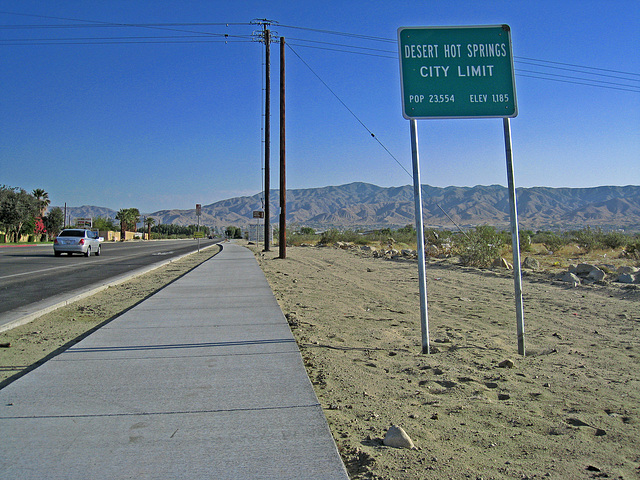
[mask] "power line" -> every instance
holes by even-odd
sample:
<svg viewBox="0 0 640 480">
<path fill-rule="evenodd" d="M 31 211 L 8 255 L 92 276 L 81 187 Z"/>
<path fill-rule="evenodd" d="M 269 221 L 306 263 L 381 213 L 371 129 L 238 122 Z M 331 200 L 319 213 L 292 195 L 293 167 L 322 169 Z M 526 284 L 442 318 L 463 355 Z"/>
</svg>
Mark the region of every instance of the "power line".
<svg viewBox="0 0 640 480">
<path fill-rule="evenodd" d="M 64 17 L 49 16 L 37 14 L 28 14 L 4 11 L 0 11 L 1 14 L 60 20 L 79 22 L 87 22 L 86 24 L 46 25 L 0 25 L 0 28 L 7 28 L 11 29 L 22 28 L 83 28 L 106 27 L 138 27 L 142 28 L 157 27 L 192 26 L 241 26 L 252 25 L 248 22 L 233 23 L 235 22 L 221 22 L 209 23 L 205 22 L 189 23 L 118 23 L 102 21 L 70 18 Z"/>
<path fill-rule="evenodd" d="M 376 57 L 393 59 L 397 60 L 397 54 L 394 56 L 379 54 L 370 53 L 357 51 L 345 50 L 346 49 L 333 48 L 302 44 L 298 43 L 293 43 L 293 45 L 299 47 L 316 49 L 321 50 L 338 52 L 356 54 L 360 55 Z M 348 46 L 351 48 L 356 48 L 354 47 Z"/>
<path fill-rule="evenodd" d="M 595 80 L 587 78 L 578 77 L 566 75 L 555 74 L 530 70 L 516 68 L 515 71 L 518 72 L 522 72 L 526 73 L 547 75 L 553 77 L 566 78 L 574 80 L 582 80 L 590 82 L 597 82 L 598 84 L 617 85 L 615 86 L 634 87 L 630 85 L 621 83 L 599 80 Z M 640 84 L 634 90 L 640 92 Z"/>
<path fill-rule="evenodd" d="M 604 71 L 623 74 L 628 75 L 636 76 L 640 77 L 640 73 L 636 73 L 607 69 L 595 67 L 579 65 L 559 62 L 554 61 L 542 60 L 519 56 L 515 56 L 514 59 L 530 60 L 531 61 L 548 63 L 552 64 L 568 66 L 577 67 L 585 69 Z"/>
<path fill-rule="evenodd" d="M 289 48 L 298 58 L 316 77 L 329 91 L 360 124 L 379 144 L 394 160 L 409 176 L 413 176 L 411 174 L 389 150 L 351 109 L 347 105 L 335 92 L 313 69 L 287 42 Z"/>
<path fill-rule="evenodd" d="M 617 90 L 628 91 L 636 93 L 640 93 L 640 89 L 636 88 L 623 88 L 611 86 L 602 85 L 595 83 L 590 83 L 578 81 L 568 80 L 563 80 L 555 78 L 551 78 L 540 76 L 521 73 L 518 73 L 517 76 L 546 80 L 559 82 L 563 83 L 583 85 L 604 88 L 608 89 Z M 542 75 L 551 75 L 549 74 L 539 73 Z"/>
<path fill-rule="evenodd" d="M 215 39 L 211 39 L 207 40 L 145 40 L 137 41 L 133 40 L 129 41 L 111 41 L 107 40 L 101 41 L 82 42 L 72 41 L 52 41 L 39 43 L 37 42 L 16 43 L 6 44 L 4 45 L 21 46 L 52 45 L 100 45 L 151 44 L 185 44 L 208 43 L 252 43 L 252 40 L 237 40 Z"/>
<path fill-rule="evenodd" d="M 10 39 L 0 40 L 0 46 L 50 45 L 133 44 L 185 44 L 247 41 L 252 37 L 245 35 L 232 35 L 228 33 L 216 33 L 179 29 L 175 27 L 186 27 L 239 26 L 254 25 L 266 22 L 286 28 L 309 32 L 343 37 L 356 40 L 390 43 L 398 43 L 395 39 L 337 31 L 281 24 L 272 20 L 258 19 L 251 22 L 128 23 L 119 23 L 31 14 L 24 14 L 4 11 L 2 14 L 78 22 L 84 22 L 79 24 L 29 25 L 0 25 L 0 29 L 85 28 L 115 27 L 122 28 L 143 28 L 173 31 L 189 35 L 152 37 L 142 36 L 57 38 L 47 39 Z M 640 73 L 631 72 L 525 57 L 514 56 L 514 63 L 532 66 L 544 69 L 568 71 L 584 75 L 610 78 L 627 82 L 640 82 Z M 290 44 L 297 47 L 391 59 L 398 59 L 398 51 L 363 46 L 301 38 L 292 38 Z M 516 76 L 553 81 L 561 83 L 574 84 L 632 92 L 639 92 L 635 84 L 612 82 L 603 80 L 572 75 L 564 75 L 542 71 L 517 68 Z M 216 40 L 197 40 L 213 36 Z"/>
<path fill-rule="evenodd" d="M 358 34 L 343 32 L 310 28 L 295 26 L 279 24 L 279 26 L 285 28 L 289 28 L 309 31 L 317 33 L 323 33 L 360 39 L 376 41 L 384 42 L 389 43 L 394 43 L 398 42 L 394 39 L 390 39 L 382 37 Z"/>
<path fill-rule="evenodd" d="M 208 41 L 200 41 L 200 43 L 227 41 L 252 41 L 251 36 L 245 35 L 233 35 L 224 33 L 209 33 L 207 34 L 201 34 L 154 36 L 121 36 L 99 37 L 77 37 L 55 38 L 51 39 L 43 38 L 22 39 L 16 38 L 0 40 L 0 45 L 41 45 L 78 44 L 82 45 L 101 44 L 116 44 L 120 43 L 124 44 L 139 43 L 198 43 L 197 39 L 208 38 Z M 193 39 L 193 42 L 184 41 L 186 39 Z"/>
</svg>

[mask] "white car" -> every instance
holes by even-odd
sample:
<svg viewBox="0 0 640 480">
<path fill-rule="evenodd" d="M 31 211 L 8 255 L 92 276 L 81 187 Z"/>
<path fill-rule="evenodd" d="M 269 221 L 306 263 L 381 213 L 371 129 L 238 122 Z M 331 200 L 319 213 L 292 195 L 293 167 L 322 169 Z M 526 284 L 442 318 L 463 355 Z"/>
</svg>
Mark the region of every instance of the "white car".
<svg viewBox="0 0 640 480">
<path fill-rule="evenodd" d="M 98 256 L 101 252 L 101 243 L 105 239 L 98 236 L 99 232 L 83 229 L 65 229 L 55 238 L 53 246 L 55 256 L 59 256 L 63 253 L 70 255 L 73 253 L 80 253 L 88 257 L 93 253 Z"/>
</svg>

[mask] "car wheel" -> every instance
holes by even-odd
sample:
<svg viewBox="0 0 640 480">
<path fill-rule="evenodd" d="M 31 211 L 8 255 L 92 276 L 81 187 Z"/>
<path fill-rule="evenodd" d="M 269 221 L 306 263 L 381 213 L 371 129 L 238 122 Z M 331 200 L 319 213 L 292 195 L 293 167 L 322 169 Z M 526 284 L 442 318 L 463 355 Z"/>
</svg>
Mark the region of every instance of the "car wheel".
<svg viewBox="0 0 640 480">
<path fill-rule="evenodd" d="M 57 257 L 61 256 L 61 252 L 55 251 L 54 250 L 54 255 Z"/>
<path fill-rule="evenodd" d="M 99 245 L 95 254 L 96 256 L 100 256 L 101 252 L 101 245 Z"/>
<path fill-rule="evenodd" d="M 88 247 L 86 252 L 84 254 L 85 257 L 89 257 L 91 254 L 91 249 L 92 248 Z"/>
</svg>

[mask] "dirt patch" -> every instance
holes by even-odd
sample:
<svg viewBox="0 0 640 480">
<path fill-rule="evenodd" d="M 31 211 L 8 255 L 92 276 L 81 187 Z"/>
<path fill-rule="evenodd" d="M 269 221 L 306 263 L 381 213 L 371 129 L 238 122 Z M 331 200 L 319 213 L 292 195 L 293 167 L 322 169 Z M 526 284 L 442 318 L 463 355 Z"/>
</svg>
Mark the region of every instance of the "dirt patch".
<svg viewBox="0 0 640 480">
<path fill-rule="evenodd" d="M 466 269 L 446 261 L 430 260 L 427 266 L 431 355 L 422 355 L 416 261 L 375 259 L 354 251 L 313 247 L 290 247 L 285 260 L 277 258 L 277 252 L 255 252 L 299 344 L 308 373 L 352 479 L 427 479 L 640 478 L 640 454 L 636 444 L 640 434 L 640 290 L 618 284 L 570 287 L 541 272 L 524 275 L 523 286 L 527 356 L 518 356 L 512 271 Z M 383 446 L 383 438 L 392 425 L 401 426 L 415 443 L 415 450 Z"/>
<path fill-rule="evenodd" d="M 46 314 L 25 325 L 0 333 L 0 360 L 0 389 L 4 386 L 66 348 L 77 342 L 89 332 L 116 317 L 213 256 L 220 250 L 219 245 L 187 256 L 147 273 L 115 286 L 110 287 L 94 295 Z"/>
</svg>

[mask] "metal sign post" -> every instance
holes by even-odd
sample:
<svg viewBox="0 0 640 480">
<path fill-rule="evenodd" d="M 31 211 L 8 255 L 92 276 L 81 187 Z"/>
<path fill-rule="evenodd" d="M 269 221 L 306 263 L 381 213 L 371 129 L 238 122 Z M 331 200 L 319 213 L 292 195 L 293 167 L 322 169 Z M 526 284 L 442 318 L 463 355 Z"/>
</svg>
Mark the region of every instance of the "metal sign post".
<svg viewBox="0 0 640 480">
<path fill-rule="evenodd" d="M 201 208 L 201 204 L 196 204 L 197 225 L 197 233 L 198 233 L 197 237 L 198 253 L 200 252 L 200 234 L 199 236 L 200 230 L 200 224 Z"/>
<path fill-rule="evenodd" d="M 422 209 L 421 181 L 420 176 L 418 147 L 417 124 L 417 120 L 413 119 L 410 122 L 412 159 L 413 167 L 413 176 L 415 208 L 415 218 L 417 237 L 418 264 L 421 320 L 422 342 L 422 354 L 430 354 L 430 348 L 428 322 L 428 311 L 427 294 L 426 273 L 424 243 L 424 233 Z"/>
<path fill-rule="evenodd" d="M 265 215 L 265 212 L 261 210 L 257 210 L 259 211 L 253 211 L 253 218 L 256 219 L 255 240 L 256 245 L 259 245 L 260 233 L 260 219 L 264 219 Z M 249 238 L 251 241 L 252 236 L 250 233 Z"/>
<path fill-rule="evenodd" d="M 510 207 L 510 220 L 513 256 L 514 278 L 514 284 L 516 308 L 518 353 L 525 356 L 525 349 L 524 316 L 523 310 L 522 287 L 521 270 L 519 232 L 517 217 L 516 190 L 515 187 L 511 140 L 510 118 L 503 118 L 503 125 L 505 145 L 507 173 Z"/>
<path fill-rule="evenodd" d="M 423 353 L 429 353 L 428 322 L 421 192 L 418 159 L 418 147 L 416 119 L 473 118 L 503 118 L 510 202 L 511 231 L 513 252 L 518 344 L 518 352 L 525 356 L 524 326 L 517 212 L 511 145 L 511 136 L 509 118 L 517 116 L 516 92 L 510 29 L 508 25 L 466 27 L 402 27 L 398 29 L 398 40 L 402 94 L 403 116 L 411 121 L 411 141 L 414 173 L 413 173 L 417 231 Z"/>
</svg>

